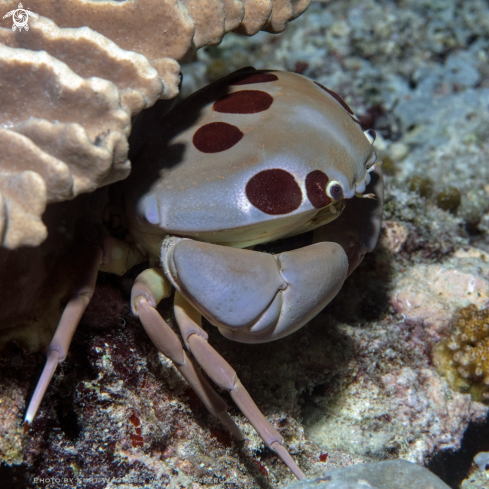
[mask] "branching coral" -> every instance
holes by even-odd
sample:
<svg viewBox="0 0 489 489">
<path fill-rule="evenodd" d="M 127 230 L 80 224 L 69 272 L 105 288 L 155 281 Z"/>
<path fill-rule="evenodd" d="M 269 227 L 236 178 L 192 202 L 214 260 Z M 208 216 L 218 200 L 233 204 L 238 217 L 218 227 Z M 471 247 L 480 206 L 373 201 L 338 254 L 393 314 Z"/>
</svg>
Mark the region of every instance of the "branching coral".
<svg viewBox="0 0 489 489">
<path fill-rule="evenodd" d="M 441 374 L 445 374 L 453 388 L 463 392 L 469 392 L 475 400 L 489 402 L 489 308 L 480 310 L 474 305 L 460 309 L 455 315 L 451 332 L 448 338 L 439 343 L 433 352 L 436 365 Z"/>
</svg>

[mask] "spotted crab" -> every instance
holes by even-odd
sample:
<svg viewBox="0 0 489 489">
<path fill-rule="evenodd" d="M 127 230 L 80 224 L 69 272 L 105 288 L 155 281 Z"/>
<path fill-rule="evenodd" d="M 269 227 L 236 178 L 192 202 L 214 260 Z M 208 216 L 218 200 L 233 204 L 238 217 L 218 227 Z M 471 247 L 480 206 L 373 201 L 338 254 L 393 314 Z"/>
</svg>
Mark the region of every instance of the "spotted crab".
<svg viewBox="0 0 489 489">
<path fill-rule="evenodd" d="M 156 348 L 172 361 L 212 414 L 217 417 L 238 440 L 244 437 L 227 411 L 227 405 L 186 353 L 190 354 L 216 386 L 226 390 L 268 446 L 275 451 L 299 479 L 305 476 L 283 445 L 283 438 L 261 413 L 232 368 L 210 344 L 201 323 L 202 315 L 228 339 L 245 343 L 261 343 L 280 339 L 302 327 L 333 299 L 347 278 L 377 242 L 380 226 L 383 188 L 381 174 L 373 147 L 375 132 L 363 129 L 350 108 L 335 92 L 301 75 L 277 71 L 258 71 L 248 67 L 232 74 L 195 93 L 163 116 L 154 111 L 141 114 L 132 135 L 131 155 L 134 171 L 119 189 L 119 205 L 110 205 L 104 212 L 106 227 L 112 231 L 123 221 L 129 233 L 122 239 L 105 231 L 88 246 L 79 261 L 84 265 L 72 297 L 63 313 L 47 353 L 47 361 L 26 413 L 25 427 L 32 422 L 57 365 L 66 359 L 72 336 L 93 293 L 99 270 L 122 274 L 136 264 L 149 260 L 150 266 L 137 277 L 131 291 L 131 306 Z M 310 237 L 311 244 L 295 250 L 274 254 L 253 250 L 255 246 L 305 233 Z M 174 310 L 182 340 L 155 310 L 158 303 L 169 295 L 175 287 Z"/>
</svg>

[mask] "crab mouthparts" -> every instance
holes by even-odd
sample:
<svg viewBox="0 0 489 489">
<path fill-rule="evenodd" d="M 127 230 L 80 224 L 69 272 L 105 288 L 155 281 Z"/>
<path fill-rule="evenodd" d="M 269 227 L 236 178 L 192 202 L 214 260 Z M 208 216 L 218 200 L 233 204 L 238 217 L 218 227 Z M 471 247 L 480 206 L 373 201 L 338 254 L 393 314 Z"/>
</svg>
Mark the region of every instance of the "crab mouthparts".
<svg viewBox="0 0 489 489">
<path fill-rule="evenodd" d="M 377 200 L 375 195 L 372 193 L 364 194 L 357 192 L 355 192 L 355 197 L 362 198 L 366 198 L 370 199 Z"/>
</svg>

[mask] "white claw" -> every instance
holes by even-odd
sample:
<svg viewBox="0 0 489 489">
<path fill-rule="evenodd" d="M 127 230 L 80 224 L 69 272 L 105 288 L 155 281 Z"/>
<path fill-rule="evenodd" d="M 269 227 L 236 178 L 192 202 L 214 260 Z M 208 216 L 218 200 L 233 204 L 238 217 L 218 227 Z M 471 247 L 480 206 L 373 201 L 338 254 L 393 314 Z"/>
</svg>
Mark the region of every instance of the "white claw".
<svg viewBox="0 0 489 489">
<path fill-rule="evenodd" d="M 237 249 L 181 238 L 173 244 L 162 248 L 161 263 L 166 275 L 185 298 L 212 323 L 216 325 L 226 338 L 245 343 L 259 343 L 271 341 L 291 334 L 310 320 L 334 298 L 343 284 L 348 270 L 348 257 L 340 244 L 329 242 L 317 243 L 295 250 L 274 255 L 249 250 Z"/>
</svg>

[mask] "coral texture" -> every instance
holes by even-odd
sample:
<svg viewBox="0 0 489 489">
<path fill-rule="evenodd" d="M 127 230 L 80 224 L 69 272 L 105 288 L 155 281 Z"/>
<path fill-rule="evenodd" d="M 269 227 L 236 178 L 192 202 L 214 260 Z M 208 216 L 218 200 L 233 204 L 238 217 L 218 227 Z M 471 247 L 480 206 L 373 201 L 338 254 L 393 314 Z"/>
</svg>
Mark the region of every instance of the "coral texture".
<svg viewBox="0 0 489 489">
<path fill-rule="evenodd" d="M 37 245 L 45 239 L 47 231 L 41 219 L 47 203 L 73 198 L 76 194 L 119 179 L 128 175 L 130 168 L 127 153 L 127 137 L 130 127 L 130 114 L 122 109 L 118 91 L 113 84 L 100 78 L 81 78 L 65 64 L 43 51 L 32 51 L 0 45 L 1 81 L 9 90 L 2 90 L 1 97 L 2 110 L 0 135 L 1 139 L 1 186 L 3 214 L 0 226 L 4 246 L 14 248 L 24 245 Z"/>
<path fill-rule="evenodd" d="M 438 344 L 434 352 L 434 357 L 438 370 L 447 377 L 452 387 L 462 392 L 469 392 L 475 400 L 489 402 L 489 308 L 480 310 L 474 304 L 456 311 L 451 331 L 448 337 Z"/>
</svg>

